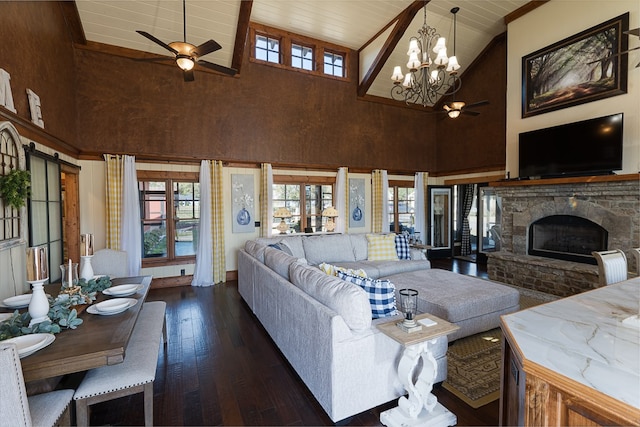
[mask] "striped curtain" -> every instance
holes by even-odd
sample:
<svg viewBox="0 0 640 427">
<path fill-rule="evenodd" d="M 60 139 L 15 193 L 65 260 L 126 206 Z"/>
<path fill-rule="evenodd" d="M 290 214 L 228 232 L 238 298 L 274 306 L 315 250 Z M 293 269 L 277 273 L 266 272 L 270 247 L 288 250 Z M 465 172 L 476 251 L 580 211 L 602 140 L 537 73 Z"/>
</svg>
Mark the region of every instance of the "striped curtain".
<svg viewBox="0 0 640 427">
<path fill-rule="evenodd" d="M 261 222 L 260 233 L 261 237 L 270 237 L 272 234 L 273 212 L 273 201 L 272 197 L 273 181 L 273 173 L 271 164 L 267 163 L 263 163 L 261 166 L 261 188 L 260 192 L 261 210 Z"/>
<path fill-rule="evenodd" d="M 104 158 L 106 166 L 106 247 L 115 250 L 120 250 L 120 245 L 122 205 L 122 199 L 124 172 L 124 156 L 105 154 Z"/>
<path fill-rule="evenodd" d="M 335 231 L 338 233 L 347 233 L 349 215 L 348 208 L 349 197 L 348 190 L 348 167 L 342 167 L 338 169 L 336 181 L 335 207 L 339 215 L 336 219 L 336 226 Z"/>
<path fill-rule="evenodd" d="M 214 283 L 222 283 L 226 282 L 226 264 L 225 247 L 224 224 L 223 187 L 223 166 L 222 161 L 211 161 L 211 175 L 210 179 L 211 189 L 211 223 L 213 254 L 213 277 Z"/>
<path fill-rule="evenodd" d="M 374 233 L 385 232 L 389 232 L 388 196 L 388 185 L 387 170 L 374 170 L 372 173 L 372 230 Z"/>
</svg>

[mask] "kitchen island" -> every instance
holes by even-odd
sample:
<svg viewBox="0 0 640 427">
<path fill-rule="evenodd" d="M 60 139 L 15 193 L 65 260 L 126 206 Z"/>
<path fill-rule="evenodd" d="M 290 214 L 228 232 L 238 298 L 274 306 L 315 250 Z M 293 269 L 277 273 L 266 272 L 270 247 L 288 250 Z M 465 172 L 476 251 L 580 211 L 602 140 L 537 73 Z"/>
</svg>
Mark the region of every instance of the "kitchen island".
<svg viewBox="0 0 640 427">
<path fill-rule="evenodd" d="M 541 305 L 501 317 L 501 326 L 504 333 L 500 409 L 500 425 L 550 425 L 640 425 L 640 277 L 629 280 Z"/>
</svg>

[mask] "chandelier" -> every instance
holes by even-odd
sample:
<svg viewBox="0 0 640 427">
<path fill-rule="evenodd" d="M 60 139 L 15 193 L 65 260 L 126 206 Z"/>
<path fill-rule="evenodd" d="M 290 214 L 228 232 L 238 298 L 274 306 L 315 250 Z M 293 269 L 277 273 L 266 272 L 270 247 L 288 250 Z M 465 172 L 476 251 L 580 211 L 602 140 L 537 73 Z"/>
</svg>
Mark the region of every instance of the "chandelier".
<svg viewBox="0 0 640 427">
<path fill-rule="evenodd" d="M 418 36 L 411 37 L 408 52 L 409 60 L 407 64 L 408 72 L 403 76 L 400 66 L 395 66 L 391 78 L 394 84 L 391 90 L 392 99 L 404 101 L 407 105 L 416 104 L 426 106 L 435 104 L 440 97 L 446 94 L 453 95 L 461 88 L 461 80 L 457 73 L 460 66 L 455 55 L 456 17 L 459 7 L 454 7 L 449 11 L 453 14 L 454 30 L 454 43 L 453 56 L 447 57 L 446 39 L 438 34 L 436 29 L 427 25 L 426 16 L 426 1 L 424 11 L 424 21 L 422 26 L 418 31 Z M 431 52 L 435 53 L 435 59 L 431 59 Z M 457 113 L 461 113 L 458 108 Z"/>
</svg>

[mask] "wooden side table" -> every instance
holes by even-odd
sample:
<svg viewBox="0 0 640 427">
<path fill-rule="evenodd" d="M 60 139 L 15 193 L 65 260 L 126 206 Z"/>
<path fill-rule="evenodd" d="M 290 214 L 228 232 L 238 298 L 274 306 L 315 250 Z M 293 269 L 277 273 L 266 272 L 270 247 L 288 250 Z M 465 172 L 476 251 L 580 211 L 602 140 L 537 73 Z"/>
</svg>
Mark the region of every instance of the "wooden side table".
<svg viewBox="0 0 640 427">
<path fill-rule="evenodd" d="M 429 314 L 419 314 L 415 319 L 424 326 L 421 331 L 406 333 L 397 326 L 397 320 L 378 325 L 379 329 L 385 334 L 403 345 L 404 349 L 398 367 L 399 378 L 408 393 L 408 397 L 403 396 L 398 399 L 398 406 L 381 413 L 380 418 L 381 423 L 388 427 L 427 426 L 454 426 L 457 422 L 457 417 L 443 406 L 431 392 L 437 371 L 437 363 L 430 349 L 436 344 L 436 338 L 447 335 L 459 329 L 458 326 Z M 421 359 L 423 368 L 417 374 L 415 373 Z M 431 325 L 426 327 L 423 322 Z"/>
</svg>

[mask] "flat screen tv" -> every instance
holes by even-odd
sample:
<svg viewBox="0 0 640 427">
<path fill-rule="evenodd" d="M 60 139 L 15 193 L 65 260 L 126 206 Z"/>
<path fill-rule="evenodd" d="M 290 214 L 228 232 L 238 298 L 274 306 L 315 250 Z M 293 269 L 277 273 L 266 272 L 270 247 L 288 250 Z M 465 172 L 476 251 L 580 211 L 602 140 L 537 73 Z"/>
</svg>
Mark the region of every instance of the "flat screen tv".
<svg viewBox="0 0 640 427">
<path fill-rule="evenodd" d="M 614 170 L 622 170 L 623 135 L 623 113 L 622 113 L 521 133 L 519 137 L 519 178 L 525 178 L 538 177 L 543 178 L 611 174 Z"/>
</svg>

